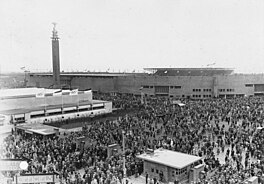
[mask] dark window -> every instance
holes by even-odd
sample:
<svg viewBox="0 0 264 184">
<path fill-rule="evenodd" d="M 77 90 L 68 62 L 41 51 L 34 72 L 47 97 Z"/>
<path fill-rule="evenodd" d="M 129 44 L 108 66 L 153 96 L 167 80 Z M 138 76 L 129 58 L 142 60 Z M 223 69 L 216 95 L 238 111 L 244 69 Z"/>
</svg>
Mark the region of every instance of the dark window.
<svg viewBox="0 0 264 184">
<path fill-rule="evenodd" d="M 245 84 L 245 87 L 253 87 L 253 84 Z"/>
<path fill-rule="evenodd" d="M 157 168 L 156 171 L 157 175 L 159 172 L 159 170 Z"/>
<path fill-rule="evenodd" d="M 174 86 L 175 89 L 181 89 L 181 86 Z"/>
<path fill-rule="evenodd" d="M 151 172 L 154 172 L 154 169 L 152 167 Z"/>
</svg>

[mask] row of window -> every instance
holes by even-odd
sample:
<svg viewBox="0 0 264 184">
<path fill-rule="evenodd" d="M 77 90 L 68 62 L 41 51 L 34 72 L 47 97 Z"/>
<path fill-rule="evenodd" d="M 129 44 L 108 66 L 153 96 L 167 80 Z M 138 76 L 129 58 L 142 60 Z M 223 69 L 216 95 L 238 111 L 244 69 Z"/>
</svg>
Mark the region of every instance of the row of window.
<svg viewBox="0 0 264 184">
<path fill-rule="evenodd" d="M 253 84 L 245 84 L 245 87 L 253 87 Z"/>
<path fill-rule="evenodd" d="M 154 167 L 153 169 L 152 167 L 151 172 L 153 172 L 154 174 L 155 170 Z M 156 168 L 156 173 L 159 174 L 159 170 L 157 169 Z"/>
<path fill-rule="evenodd" d="M 181 86 L 170 86 L 170 89 L 181 89 Z"/>
<path fill-rule="evenodd" d="M 153 86 L 143 86 L 143 88 L 153 88 Z"/>
<path fill-rule="evenodd" d="M 170 86 L 170 89 L 181 89 L 181 86 Z M 155 86 L 141 86 L 144 88 L 153 88 Z M 164 87 L 166 87 L 165 85 Z"/>
<path fill-rule="evenodd" d="M 209 95 L 191 95 L 195 98 L 201 98 L 202 97 L 207 98 L 211 98 L 213 96 Z"/>
<path fill-rule="evenodd" d="M 213 90 L 211 89 L 203 89 L 203 93 L 204 92 L 211 92 Z M 193 89 L 193 92 L 201 92 L 202 90 L 202 89 Z"/>
<path fill-rule="evenodd" d="M 226 92 L 224 91 L 230 92 L 234 92 L 236 90 L 232 89 L 219 89 L 219 92 Z"/>
<path fill-rule="evenodd" d="M 172 170 L 172 175 L 177 174 L 175 175 L 179 175 L 183 173 L 187 173 L 187 168 L 182 168 L 184 169 L 178 169 L 174 170 L 176 171 Z"/>
</svg>

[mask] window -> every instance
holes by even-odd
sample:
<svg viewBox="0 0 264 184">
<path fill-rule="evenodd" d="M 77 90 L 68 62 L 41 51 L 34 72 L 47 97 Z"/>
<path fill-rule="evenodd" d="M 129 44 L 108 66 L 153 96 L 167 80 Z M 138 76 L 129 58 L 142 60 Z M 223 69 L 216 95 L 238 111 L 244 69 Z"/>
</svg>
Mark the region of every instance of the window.
<svg viewBox="0 0 264 184">
<path fill-rule="evenodd" d="M 157 168 L 156 171 L 157 175 L 159 172 L 159 170 Z"/>
<path fill-rule="evenodd" d="M 173 89 L 174 87 L 175 86 L 170 86 L 170 89 Z"/>
<path fill-rule="evenodd" d="M 197 89 L 193 89 L 193 92 L 197 91 L 195 90 Z"/>
<path fill-rule="evenodd" d="M 245 87 L 253 87 L 253 84 L 245 84 Z"/>
<path fill-rule="evenodd" d="M 153 88 L 153 86 L 150 86 L 150 88 Z"/>
<path fill-rule="evenodd" d="M 175 89 L 181 89 L 181 86 L 174 86 Z"/>
<path fill-rule="evenodd" d="M 151 168 L 151 172 L 154 172 L 154 168 Z"/>
</svg>

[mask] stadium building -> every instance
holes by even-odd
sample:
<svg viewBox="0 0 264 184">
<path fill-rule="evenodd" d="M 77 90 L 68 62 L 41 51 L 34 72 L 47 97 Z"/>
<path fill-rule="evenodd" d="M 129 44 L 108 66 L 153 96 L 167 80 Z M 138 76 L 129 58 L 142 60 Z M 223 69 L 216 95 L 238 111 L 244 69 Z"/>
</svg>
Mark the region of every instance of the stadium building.
<svg viewBox="0 0 264 184">
<path fill-rule="evenodd" d="M 147 68 L 146 70 L 151 71 L 151 74 L 143 73 L 90 73 L 86 72 L 78 73 L 60 73 L 60 83 L 69 86 L 76 86 L 80 89 L 92 88 L 93 91 L 106 92 L 127 93 L 139 95 L 142 93 L 146 95 L 155 96 L 164 96 L 180 98 L 184 98 L 203 99 L 215 97 L 229 98 L 236 97 L 251 96 L 264 95 L 264 74 L 235 74 L 233 69 L 219 68 Z M 52 73 L 29 73 L 29 79 L 28 86 L 45 87 L 49 87 L 53 82 Z"/>
<path fill-rule="evenodd" d="M 85 89 L 90 88 L 94 91 L 116 93 L 143 94 L 153 96 L 164 96 L 180 98 L 186 98 L 203 99 L 215 97 L 222 97 L 227 98 L 249 96 L 264 95 L 264 74 L 234 74 L 234 70 L 230 68 L 148 68 L 144 69 L 149 73 L 110 73 L 106 72 L 102 73 L 88 72 L 68 73 L 70 72 L 60 72 L 59 41 L 58 35 L 54 26 L 52 37 L 52 53 L 53 73 L 29 73 L 27 86 L 31 87 L 50 88 L 60 88 L 67 87 L 71 88 L 76 87 L 79 89 Z"/>
</svg>

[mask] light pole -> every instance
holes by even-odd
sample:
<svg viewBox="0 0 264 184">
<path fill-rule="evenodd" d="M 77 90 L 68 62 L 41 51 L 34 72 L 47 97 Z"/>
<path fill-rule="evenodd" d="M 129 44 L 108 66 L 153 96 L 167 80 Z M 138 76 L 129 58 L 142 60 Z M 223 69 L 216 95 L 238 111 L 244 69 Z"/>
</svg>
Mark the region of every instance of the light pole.
<svg viewBox="0 0 264 184">
<path fill-rule="evenodd" d="M 125 157 L 125 140 L 126 136 L 125 138 L 126 134 L 128 136 L 133 134 L 133 132 L 131 130 L 127 132 L 124 130 L 122 130 L 122 140 L 123 154 L 123 176 L 124 182 L 125 184 L 125 179 L 127 176 L 125 162 L 126 162 Z"/>
<path fill-rule="evenodd" d="M 125 179 L 126 178 L 126 174 L 125 159 L 125 132 L 123 129 L 122 133 L 122 137 L 123 141 L 122 139 L 123 154 L 123 178 Z"/>
</svg>

